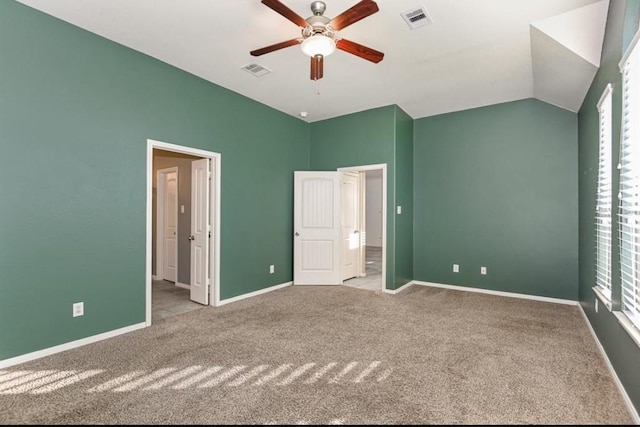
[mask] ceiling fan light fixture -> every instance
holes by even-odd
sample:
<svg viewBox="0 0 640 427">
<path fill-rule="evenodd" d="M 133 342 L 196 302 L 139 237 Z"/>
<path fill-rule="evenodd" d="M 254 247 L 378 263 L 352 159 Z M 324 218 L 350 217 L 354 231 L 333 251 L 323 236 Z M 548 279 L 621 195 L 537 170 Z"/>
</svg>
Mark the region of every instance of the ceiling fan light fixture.
<svg viewBox="0 0 640 427">
<path fill-rule="evenodd" d="M 317 55 L 327 56 L 334 52 L 336 48 L 336 42 L 331 38 L 327 36 L 321 34 L 317 34 L 307 38 L 302 42 L 301 47 L 302 51 L 307 55 L 311 57 L 315 57 Z"/>
</svg>

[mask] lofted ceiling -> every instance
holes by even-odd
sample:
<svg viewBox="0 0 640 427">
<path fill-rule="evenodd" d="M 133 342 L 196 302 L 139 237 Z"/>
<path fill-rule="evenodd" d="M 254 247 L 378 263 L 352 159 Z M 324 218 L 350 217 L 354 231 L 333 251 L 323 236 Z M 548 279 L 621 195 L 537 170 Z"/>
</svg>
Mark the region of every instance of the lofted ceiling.
<svg viewBox="0 0 640 427">
<path fill-rule="evenodd" d="M 300 28 L 257 0 L 16 0 L 22 3 L 138 51 L 307 122 L 312 122 L 395 103 L 414 119 L 493 104 L 534 97 L 574 112 L 578 110 L 599 66 L 609 0 L 376 0 L 379 11 L 339 31 L 337 35 L 382 52 L 385 57 L 378 65 L 338 49 L 324 59 L 324 78 L 314 81 L 309 78 L 309 59 L 297 45 L 256 57 L 249 55 L 250 51 L 300 36 Z M 432 23 L 411 29 L 400 14 L 420 8 L 426 11 Z M 334 18 L 360 0 L 325 0 L 327 18 Z M 310 0 L 279 0 L 303 18 L 311 16 Z M 255 63 L 271 72 L 258 78 L 242 68 Z"/>
</svg>

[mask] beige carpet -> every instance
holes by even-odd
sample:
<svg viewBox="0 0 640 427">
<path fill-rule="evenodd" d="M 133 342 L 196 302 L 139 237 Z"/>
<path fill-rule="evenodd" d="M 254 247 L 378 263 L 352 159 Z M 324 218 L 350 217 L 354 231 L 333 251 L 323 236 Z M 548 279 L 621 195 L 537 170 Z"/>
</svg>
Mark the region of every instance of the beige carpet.
<svg viewBox="0 0 640 427">
<path fill-rule="evenodd" d="M 446 424 L 628 424 L 633 422 L 577 307 L 479 294 L 414 286 L 396 296 L 346 287 L 291 287 L 217 308 L 206 308 L 176 316 L 148 328 L 0 371 L 0 422 L 4 424 Z"/>
</svg>

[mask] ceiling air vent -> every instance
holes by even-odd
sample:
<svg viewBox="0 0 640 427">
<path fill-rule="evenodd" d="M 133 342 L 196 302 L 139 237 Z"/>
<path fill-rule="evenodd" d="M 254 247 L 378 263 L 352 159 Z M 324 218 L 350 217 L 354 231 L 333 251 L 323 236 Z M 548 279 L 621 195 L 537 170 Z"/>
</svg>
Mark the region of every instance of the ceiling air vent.
<svg viewBox="0 0 640 427">
<path fill-rule="evenodd" d="M 419 8 L 414 8 L 401 13 L 401 15 L 410 28 L 413 30 L 419 27 L 430 24 L 433 22 L 427 11 L 425 7 L 417 7 Z"/>
<path fill-rule="evenodd" d="M 255 64 L 249 64 L 241 68 L 244 70 L 248 72 L 257 77 L 261 77 L 271 72 L 270 70 L 260 65 L 253 63 Z"/>
</svg>

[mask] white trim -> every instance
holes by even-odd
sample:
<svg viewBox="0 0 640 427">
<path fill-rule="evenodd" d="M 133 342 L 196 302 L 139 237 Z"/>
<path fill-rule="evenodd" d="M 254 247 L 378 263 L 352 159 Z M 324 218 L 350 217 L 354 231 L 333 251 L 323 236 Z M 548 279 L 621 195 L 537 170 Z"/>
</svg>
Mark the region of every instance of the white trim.
<svg viewBox="0 0 640 427">
<path fill-rule="evenodd" d="M 386 283 L 387 255 L 387 209 L 388 211 L 387 202 L 387 163 L 382 164 L 377 164 L 357 166 L 337 168 L 337 171 L 342 172 L 355 171 L 359 172 L 363 171 L 378 170 L 382 170 L 382 204 L 384 208 L 382 210 L 382 255 L 381 290 L 385 292 L 387 291 Z"/>
<path fill-rule="evenodd" d="M 524 294 L 492 290 L 470 287 L 451 285 L 418 281 L 413 281 L 412 283 L 417 285 L 424 286 L 442 288 L 453 290 L 472 292 L 508 297 L 532 300 L 554 303 L 569 305 L 579 305 L 578 301 L 539 296 Z"/>
<path fill-rule="evenodd" d="M 0 369 L 2 369 L 19 364 L 25 363 L 30 361 L 82 346 L 100 341 L 147 327 L 145 323 L 139 323 L 133 325 L 92 336 L 69 342 L 59 345 L 8 359 L 0 360 Z"/>
<path fill-rule="evenodd" d="M 606 295 L 600 290 L 598 286 L 595 286 L 591 288 L 595 294 L 598 298 L 605 306 L 611 313 L 612 310 L 612 301 L 606 297 Z"/>
<path fill-rule="evenodd" d="M 266 293 L 287 287 L 293 285 L 293 281 L 288 282 L 276 285 L 256 291 L 244 294 L 234 297 L 222 300 L 220 300 L 218 306 L 224 305 L 230 303 L 236 302 L 241 300 L 257 296 Z"/>
<path fill-rule="evenodd" d="M 175 196 L 176 218 L 176 223 L 179 219 L 178 209 L 179 177 L 179 170 L 177 166 L 157 170 L 155 180 L 156 178 L 157 189 L 156 212 L 156 276 L 160 276 L 164 281 L 164 266 L 165 261 L 164 252 L 165 226 L 165 195 L 167 174 L 172 173 L 176 173 L 176 192 Z M 179 268 L 178 264 L 179 256 L 179 244 L 178 225 L 176 224 L 176 281 L 179 274 Z"/>
<path fill-rule="evenodd" d="M 635 425 L 640 424 L 640 417 L 624 387 L 617 374 L 607 354 L 589 320 L 581 305 L 578 304 L 579 309 L 601 354 L 604 359 L 608 369 L 614 380 L 633 419 Z"/>
<path fill-rule="evenodd" d="M 624 55 L 619 63 L 619 68 L 621 72 L 624 70 L 624 67 L 631 54 L 635 47 L 638 43 L 640 39 L 640 30 L 639 28 L 634 37 L 627 48 Z"/>
<path fill-rule="evenodd" d="M 146 311 L 145 322 L 147 326 L 151 325 L 152 314 L 151 283 L 152 274 L 151 270 L 152 258 L 152 195 L 153 149 L 159 149 L 211 159 L 215 164 L 215 185 L 211 187 L 211 192 L 216 192 L 211 199 L 215 205 L 214 210 L 213 227 L 215 231 L 212 244 L 215 249 L 211 251 L 211 258 L 210 262 L 214 271 L 210 288 L 210 292 L 213 296 L 210 300 L 210 305 L 214 306 L 218 305 L 220 292 L 220 236 L 221 208 L 220 204 L 221 196 L 221 154 L 209 151 L 193 148 L 147 139 L 147 162 L 146 173 L 147 181 L 146 222 L 146 266 L 145 270 L 146 290 Z"/>
<path fill-rule="evenodd" d="M 152 275 L 152 280 L 156 281 L 163 280 L 159 278 L 161 277 L 157 275 Z"/>
<path fill-rule="evenodd" d="M 175 282 L 175 286 L 180 288 L 189 289 L 190 289 L 190 285 L 188 284 L 184 284 L 179 282 Z"/>
<path fill-rule="evenodd" d="M 359 210 L 358 214 L 359 230 L 359 245 L 358 252 L 357 273 L 357 277 L 366 277 L 366 240 L 367 236 L 366 231 L 366 193 L 367 189 L 366 182 L 366 171 L 357 171 L 359 187 L 358 188 L 358 193 Z M 362 235 L 366 236 L 363 243 Z"/>
<path fill-rule="evenodd" d="M 630 336 L 636 344 L 640 347 L 640 332 L 634 324 L 623 312 L 619 311 L 614 311 L 613 313 L 623 328 Z"/>
<path fill-rule="evenodd" d="M 210 202 L 214 204 L 211 213 L 214 215 L 212 227 L 215 233 L 213 245 L 214 249 L 210 255 L 210 268 L 213 268 L 214 273 L 211 278 L 212 282 L 210 286 L 210 305 L 214 306 L 218 306 L 220 302 L 220 261 L 221 229 L 221 159 L 222 155 L 218 153 L 215 158 L 215 182 L 210 191 L 216 191 Z"/>
<path fill-rule="evenodd" d="M 597 109 L 600 113 L 603 104 L 609 94 L 611 94 L 613 90 L 613 86 L 610 82 L 605 88 L 602 95 L 601 95 L 600 99 L 597 104 Z"/>
<path fill-rule="evenodd" d="M 394 290 L 384 289 L 383 290 L 384 293 L 395 295 L 401 292 L 407 288 L 413 285 L 415 283 L 412 281 L 409 282 L 399 288 Z"/>
</svg>

